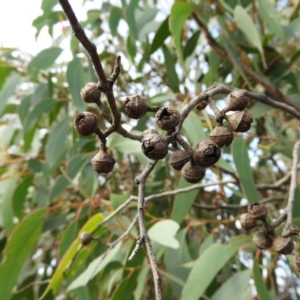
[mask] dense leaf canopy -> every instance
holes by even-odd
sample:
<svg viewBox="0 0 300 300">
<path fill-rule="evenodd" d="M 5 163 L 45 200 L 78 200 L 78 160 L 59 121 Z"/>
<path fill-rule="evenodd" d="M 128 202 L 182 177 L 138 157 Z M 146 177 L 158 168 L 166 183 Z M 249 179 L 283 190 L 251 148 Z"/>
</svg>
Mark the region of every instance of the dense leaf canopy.
<svg viewBox="0 0 300 300">
<path fill-rule="evenodd" d="M 143 153 L 139 137 L 144 130 L 153 129 L 165 135 L 155 122 L 155 108 L 137 120 L 131 119 L 124 113 L 125 97 L 137 94 L 146 99 L 149 107 L 171 106 L 181 112 L 200 95 L 212 87 L 226 92 L 216 93 L 212 98 L 218 109 L 224 108 L 227 94 L 234 88 L 251 92 L 246 110 L 254 117 L 250 130 L 244 133 L 234 132 L 233 144 L 222 148 L 221 157 L 215 165 L 208 168 L 201 183 L 192 184 L 185 181 L 180 171 L 173 170 L 168 163 L 175 145 L 169 145 L 169 155 L 157 162 L 145 184 L 145 220 L 162 281 L 162 299 L 210 299 L 250 299 L 257 294 L 260 299 L 297 299 L 299 295 L 299 282 L 292 255 L 281 255 L 273 248 L 263 251 L 253 246 L 252 235 L 258 228 L 246 232 L 241 226 L 239 216 L 247 211 L 247 205 L 258 202 L 268 204 L 267 223 L 280 219 L 286 208 L 294 225 L 300 226 L 299 184 L 296 146 L 293 156 L 293 147 L 299 139 L 300 99 L 300 63 L 299 59 L 300 7 L 297 1 L 250 0 L 236 1 L 142 1 L 132 0 L 110 1 L 94 1 L 94 9 L 86 10 L 87 0 L 82 5 L 87 17 L 79 21 L 87 36 L 95 45 L 106 76 L 112 75 L 117 57 L 121 56 L 121 71 L 113 87 L 117 110 L 121 113 L 121 123 L 127 135 L 116 131 L 108 135 L 106 146 L 116 162 L 112 173 L 98 175 L 92 168 L 91 159 L 98 152 L 100 142 L 95 135 L 81 136 L 74 129 L 73 123 L 79 112 L 88 111 L 97 115 L 101 131 L 109 128 L 110 122 L 94 103 L 86 104 L 79 93 L 86 83 L 98 81 L 93 64 L 83 46 L 74 35 L 65 14 L 56 0 L 42 0 L 43 13 L 32 21 L 38 36 L 45 27 L 53 40 L 53 45 L 34 56 L 24 55 L 21 49 L 0 47 L 0 299 L 40 299 L 155 299 L 153 279 L 145 245 L 141 246 L 132 260 L 128 260 L 139 236 L 137 203 L 139 191 L 134 179 L 148 166 L 149 160 Z M 194 149 L 198 142 L 207 138 L 217 123 L 213 104 L 205 109 L 190 107 L 180 131 L 185 142 Z M 110 113 L 111 105 L 102 93 L 101 101 L 104 110 Z M 93 242 L 82 245 L 82 234 L 93 234 Z M 280 235 L 285 224 L 278 223 L 273 234 Z M 295 254 L 300 245 L 293 236 L 295 244 Z"/>
</svg>

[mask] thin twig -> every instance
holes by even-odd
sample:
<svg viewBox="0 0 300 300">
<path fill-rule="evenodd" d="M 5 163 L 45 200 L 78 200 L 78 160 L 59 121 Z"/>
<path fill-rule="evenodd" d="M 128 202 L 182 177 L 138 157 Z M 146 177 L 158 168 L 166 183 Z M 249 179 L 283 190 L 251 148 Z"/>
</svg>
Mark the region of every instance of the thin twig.
<svg viewBox="0 0 300 300">
<path fill-rule="evenodd" d="M 300 146 L 300 141 L 297 141 L 294 146 L 293 151 L 293 159 L 291 171 L 291 178 L 290 185 L 288 202 L 286 206 L 287 220 L 286 225 L 291 224 L 292 224 L 292 212 L 295 199 L 295 193 L 297 186 L 297 174 L 298 176 L 297 168 L 299 156 Z"/>
<path fill-rule="evenodd" d="M 30 283 L 19 289 L 14 292 L 14 294 L 16 294 L 20 293 L 29 288 L 32 286 L 39 285 L 47 284 L 48 283 L 52 281 L 49 279 L 46 280 L 40 281 L 35 281 Z"/>
<path fill-rule="evenodd" d="M 138 218 L 138 214 L 136 214 L 136 215 L 130 224 L 127 229 L 121 236 L 111 243 L 107 244 L 110 246 L 108 247 L 114 247 L 119 242 L 123 240 L 129 235 L 135 224 Z"/>
<path fill-rule="evenodd" d="M 147 231 L 146 226 L 144 212 L 145 197 L 144 195 L 145 187 L 145 183 L 147 178 L 154 168 L 157 162 L 156 160 L 151 160 L 140 175 L 136 177 L 135 182 L 139 184 L 138 195 L 138 216 L 139 228 L 140 232 L 136 247 L 135 248 L 130 256 L 131 260 L 143 243 L 145 244 L 150 262 L 151 268 L 152 273 L 154 281 L 155 293 L 156 300 L 162 300 L 161 289 L 161 280 L 158 269 L 156 257 Z"/>
<path fill-rule="evenodd" d="M 210 205 L 194 203 L 193 206 L 198 208 L 203 209 L 210 211 L 219 210 L 237 210 L 242 211 L 247 210 L 248 204 L 243 205 L 235 204 L 230 204 L 222 203 L 218 205 Z M 267 203 L 275 201 L 282 201 L 286 198 L 282 196 L 271 196 L 262 199 L 259 201 L 257 202 L 262 203 Z"/>
</svg>

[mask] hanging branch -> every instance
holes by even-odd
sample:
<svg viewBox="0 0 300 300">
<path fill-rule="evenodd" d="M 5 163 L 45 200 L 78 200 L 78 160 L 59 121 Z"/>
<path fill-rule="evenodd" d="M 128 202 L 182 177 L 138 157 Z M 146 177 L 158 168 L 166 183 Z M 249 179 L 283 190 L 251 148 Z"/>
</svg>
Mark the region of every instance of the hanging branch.
<svg viewBox="0 0 300 300">
<path fill-rule="evenodd" d="M 74 35 L 80 42 L 87 51 L 89 56 L 95 69 L 98 79 L 98 84 L 101 91 L 106 95 L 111 112 L 113 117 L 111 127 L 107 128 L 104 133 L 105 137 L 109 136 L 111 133 L 117 130 L 120 124 L 121 115 L 118 110 L 112 88 L 115 81 L 120 72 L 120 56 L 117 57 L 114 69 L 110 77 L 107 79 L 97 52 L 96 46 L 88 39 L 83 29 L 79 23 L 77 18 L 68 0 L 59 0 L 59 4 L 60 3 L 69 21 L 73 31 Z"/>
</svg>

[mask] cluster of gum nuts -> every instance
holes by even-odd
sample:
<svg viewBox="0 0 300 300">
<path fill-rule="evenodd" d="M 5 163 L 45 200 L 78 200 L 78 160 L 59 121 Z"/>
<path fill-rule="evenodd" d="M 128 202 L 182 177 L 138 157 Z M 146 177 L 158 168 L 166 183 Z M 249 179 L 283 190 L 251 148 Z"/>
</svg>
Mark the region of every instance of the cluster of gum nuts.
<svg viewBox="0 0 300 300">
<path fill-rule="evenodd" d="M 300 253 L 295 252 L 295 245 L 291 238 L 292 235 L 296 235 L 299 236 L 299 231 L 297 227 L 293 225 L 290 225 L 289 233 L 284 235 L 277 235 L 274 230 L 275 229 L 273 225 L 268 223 L 267 218 L 267 208 L 264 204 L 256 202 L 248 206 L 248 213 L 243 213 L 240 217 L 241 226 L 246 230 L 250 230 L 259 227 L 263 228 L 253 233 L 253 242 L 255 246 L 259 249 L 264 250 L 271 248 L 280 254 L 286 255 L 291 254 L 295 254 L 294 259 L 294 264 L 295 268 L 299 273 L 300 269 Z"/>
<path fill-rule="evenodd" d="M 210 132 L 210 137 L 199 142 L 194 148 L 189 151 L 185 149 L 179 149 L 176 142 L 170 138 L 171 134 L 181 122 L 181 116 L 178 110 L 170 106 L 166 106 L 156 109 L 147 105 L 145 98 L 138 95 L 130 96 L 125 99 L 124 107 L 124 111 L 127 116 L 133 119 L 138 119 L 145 115 L 148 111 L 156 111 L 155 120 L 158 127 L 167 132 L 165 137 L 161 136 L 158 132 L 152 129 L 148 129 L 143 132 L 141 136 L 141 151 L 149 158 L 155 160 L 164 159 L 168 153 L 168 144 L 172 143 L 174 150 L 170 157 L 169 162 L 172 168 L 179 170 L 187 182 L 194 183 L 201 181 L 205 174 L 205 168 L 212 166 L 218 161 L 221 155 L 221 147 L 230 145 L 233 140 L 233 132 L 222 124 L 225 119 L 233 131 L 240 132 L 244 132 L 248 131 L 253 121 L 252 117 L 248 112 L 244 111 L 248 103 L 248 99 L 243 91 L 235 90 L 228 95 L 225 107 L 220 112 L 216 127 Z M 84 136 L 99 132 L 97 116 L 90 112 L 83 112 L 78 115 L 74 122 L 74 126 L 77 132 Z M 102 143 L 99 152 L 92 158 L 91 162 L 95 171 L 99 173 L 107 173 L 111 172 L 115 164 L 115 160 L 107 151 L 105 143 Z M 81 95 L 84 101 L 88 103 L 95 103 L 99 105 L 100 101 L 101 93 L 96 83 L 89 83 L 81 90 Z M 230 111 L 236 111 L 235 113 L 229 114 L 225 114 Z"/>
</svg>

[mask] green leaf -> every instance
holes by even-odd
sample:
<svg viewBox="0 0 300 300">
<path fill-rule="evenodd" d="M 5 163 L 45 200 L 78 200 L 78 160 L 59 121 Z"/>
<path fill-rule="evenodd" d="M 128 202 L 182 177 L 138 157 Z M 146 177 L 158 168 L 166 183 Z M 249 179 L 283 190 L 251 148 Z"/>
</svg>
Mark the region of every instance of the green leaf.
<svg viewBox="0 0 300 300">
<path fill-rule="evenodd" d="M 174 249 L 178 249 L 179 247 L 179 243 L 175 236 L 179 228 L 179 224 L 172 220 L 163 220 L 158 222 L 157 222 L 149 229 L 148 233 L 151 240 L 160 243 L 160 244 Z"/>
<path fill-rule="evenodd" d="M 52 66 L 56 59 L 58 58 L 62 51 L 62 49 L 58 47 L 52 47 L 45 49 L 38 53 L 31 61 L 28 65 L 27 69 L 29 74 L 30 73 L 32 76 L 36 76 L 38 74 L 39 70 L 44 70 Z"/>
<path fill-rule="evenodd" d="M 271 297 L 264 281 L 258 264 L 257 259 L 255 259 L 253 265 L 253 276 L 257 293 L 258 295 L 259 300 L 272 300 L 273 298 Z"/>
<path fill-rule="evenodd" d="M 270 32 L 276 34 L 280 39 L 284 40 L 285 38 L 285 34 L 283 29 L 279 22 L 279 16 L 276 9 L 276 6 L 273 4 L 268 0 L 258 0 L 259 10 L 258 10 L 264 21 L 265 21 Z"/>
<path fill-rule="evenodd" d="M 232 145 L 234 162 L 244 191 L 249 202 L 249 203 L 253 203 L 259 200 L 260 198 L 256 189 L 249 158 L 247 150 L 248 150 L 248 146 L 243 138 L 239 137 L 236 137 Z"/>
<path fill-rule="evenodd" d="M 128 24 L 129 28 L 130 35 L 132 38 L 132 39 L 134 43 L 137 39 L 138 41 L 138 30 L 139 30 L 136 23 L 135 14 L 135 10 L 137 9 L 139 0 L 130 0 L 130 2 L 126 10 L 126 20 Z"/>
<path fill-rule="evenodd" d="M 185 120 L 182 128 L 184 133 L 188 139 L 191 145 L 191 147 L 193 147 L 200 141 L 206 138 L 207 138 L 207 134 L 204 130 L 202 122 L 197 114 L 193 112 L 191 112 Z"/>
<path fill-rule="evenodd" d="M 42 3 L 41 7 L 45 14 L 47 14 L 48 11 L 49 13 L 56 4 L 57 6 L 57 0 L 43 0 Z"/>
<path fill-rule="evenodd" d="M 81 97 L 80 92 L 84 85 L 84 72 L 81 60 L 79 58 L 75 57 L 68 65 L 67 72 L 66 74 L 70 92 L 75 105 L 78 111 L 85 111 L 86 109 L 86 104 Z"/>
<path fill-rule="evenodd" d="M 122 10 L 118 7 L 113 6 L 110 12 L 109 19 L 109 24 L 110 30 L 112 35 L 115 36 L 117 35 L 117 30 L 119 22 L 122 17 Z"/>
<path fill-rule="evenodd" d="M 0 90 L 2 89 L 5 82 L 8 77 L 14 69 L 13 67 L 7 66 L 6 65 L 4 62 L 0 61 Z"/>
<path fill-rule="evenodd" d="M 168 101 L 172 101 L 176 98 L 176 94 L 169 92 L 167 93 L 156 94 L 156 95 L 152 97 L 147 101 L 148 105 L 161 105 Z"/>
<path fill-rule="evenodd" d="M 4 86 L 1 91 L 0 94 L 0 115 L 1 115 L 6 104 L 11 95 L 15 92 L 16 87 L 20 81 L 20 77 L 18 74 L 14 73 L 13 72 L 6 80 Z"/>
<path fill-rule="evenodd" d="M 237 26 L 243 33 L 246 37 L 249 43 L 255 47 L 260 53 L 265 65 L 265 61 L 263 49 L 259 33 L 255 25 L 250 16 L 247 12 L 242 6 L 238 5 L 235 7 L 234 14 L 234 18 Z"/>
<path fill-rule="evenodd" d="M 191 37 L 186 44 L 186 46 L 184 48 L 183 54 L 183 58 L 185 59 L 191 55 L 195 49 L 197 45 L 200 34 L 200 31 L 198 30 L 194 32 L 194 33 Z M 211 52 L 214 53 L 216 52 Z"/>
<path fill-rule="evenodd" d="M 12 232 L 15 226 L 15 223 L 13 219 L 14 217 L 14 213 L 12 205 L 12 200 L 14 189 L 16 188 L 17 182 L 17 178 L 10 178 L 4 182 L 3 190 L 3 194 L 1 206 L 2 206 L 1 212 L 5 229 L 9 232 Z"/>
<path fill-rule="evenodd" d="M 34 246 L 38 239 L 41 232 L 45 216 L 46 210 L 36 210 L 26 216 L 14 229 L 10 237 L 4 250 L 2 263 L 0 269 L 0 299 L 5 300 L 11 299 L 13 289 L 17 282 L 20 273 L 26 261 L 30 255 Z"/>
<path fill-rule="evenodd" d="M 191 206 L 194 202 L 198 193 L 197 189 L 189 192 L 176 195 L 174 202 L 172 213 L 172 219 L 178 223 L 180 224 L 184 219 L 185 216 L 188 212 Z M 191 184 L 187 182 L 181 177 L 177 188 L 183 188 L 191 185 Z"/>
<path fill-rule="evenodd" d="M 85 271 L 80 274 L 68 287 L 68 291 L 72 290 L 81 286 L 84 286 L 102 270 L 113 260 L 120 250 L 123 242 L 119 242 L 113 249 L 109 249 L 108 252 L 106 252 L 97 258 L 92 261 L 88 266 Z"/>
<path fill-rule="evenodd" d="M 224 266 L 235 254 L 241 246 L 250 242 L 251 237 L 247 236 L 239 236 L 231 239 L 230 243 L 228 245 L 214 244 L 205 250 L 203 254 L 199 257 L 189 276 L 183 289 L 181 299 L 197 300 L 203 295 L 205 291 L 218 273 Z"/>
<path fill-rule="evenodd" d="M 23 216 L 24 212 L 24 203 L 26 199 L 28 191 L 28 189 L 32 184 L 33 180 L 33 176 L 27 176 L 23 181 L 19 183 L 14 191 L 12 198 L 12 205 L 15 216 L 19 218 L 20 220 Z"/>
<path fill-rule="evenodd" d="M 254 104 L 249 111 L 249 112 L 253 117 L 255 119 L 259 118 L 266 115 L 266 113 L 273 109 L 272 107 L 263 103 L 259 102 L 255 102 Z"/>
<path fill-rule="evenodd" d="M 38 120 L 44 112 L 45 113 L 49 113 L 52 108 L 55 104 L 56 102 L 55 100 L 50 98 L 37 103 L 37 104 L 32 110 L 29 114 L 24 123 L 24 125 L 23 129 L 24 135 L 28 134 L 31 129 L 32 131 L 32 129 L 34 125 Z"/>
<path fill-rule="evenodd" d="M 19 107 L 18 112 L 21 123 L 24 125 L 26 118 L 27 115 L 31 105 L 31 96 L 28 96 L 23 99 L 22 99 L 20 104 Z"/>
<path fill-rule="evenodd" d="M 126 154 L 141 153 L 141 144 L 139 141 L 131 140 L 122 136 L 119 134 L 112 134 L 109 140 L 108 141 L 107 145 L 111 148 L 122 153 Z"/>
<path fill-rule="evenodd" d="M 221 300 L 225 299 L 236 300 L 241 300 L 242 296 L 249 285 L 250 276 L 251 274 L 251 270 L 246 270 L 238 272 L 232 276 L 224 283 L 221 286 L 213 295 L 210 299 L 213 300 Z"/>
<path fill-rule="evenodd" d="M 149 8 L 144 11 L 140 15 L 137 20 L 137 27 L 139 30 L 139 31 L 149 22 L 157 15 L 158 9 L 156 8 Z"/>
<path fill-rule="evenodd" d="M 194 6 L 188 3 L 178 1 L 173 4 L 171 11 L 169 27 L 172 34 L 177 52 L 178 53 L 179 61 L 184 65 L 182 49 L 181 42 L 181 33 L 183 26 L 185 22 L 194 10 Z"/>
<path fill-rule="evenodd" d="M 62 258 L 54 274 L 53 274 L 50 282 L 41 298 L 42 299 L 44 299 L 47 294 L 51 289 L 55 295 L 56 294 L 57 294 L 59 290 L 61 284 L 64 278 L 63 277 L 64 272 L 69 265 L 72 261 L 77 253 L 78 249 L 79 249 L 81 244 L 79 239 L 77 238 L 68 249 Z M 92 233 L 103 219 L 102 213 L 98 213 L 89 219 L 84 225 L 81 229 L 78 235 L 79 237 L 82 231 L 83 232 Z"/>
<path fill-rule="evenodd" d="M 66 118 L 53 126 L 53 128 L 51 128 L 47 144 L 45 153 L 46 159 L 46 161 L 50 168 L 51 168 L 57 164 L 60 160 L 66 149 L 65 148 L 67 137 L 69 132 L 70 122 L 69 118 Z"/>
<path fill-rule="evenodd" d="M 151 47 L 150 54 L 152 54 L 153 53 L 163 45 L 166 38 L 171 34 L 169 30 L 169 17 L 167 17 L 161 24 L 156 33 L 153 40 Z"/>
<path fill-rule="evenodd" d="M 136 54 L 137 50 L 135 42 L 132 37 L 133 36 L 129 35 L 126 42 L 126 48 L 128 53 L 130 57 L 132 62 L 134 62 L 134 61 Z"/>
<path fill-rule="evenodd" d="M 85 154 L 83 155 L 81 154 L 76 156 L 71 159 L 68 165 L 67 172 L 66 171 L 67 175 L 72 180 L 85 165 L 85 162 L 87 158 Z M 70 184 L 69 180 L 63 175 L 59 175 L 56 179 L 55 183 L 51 191 L 49 196 L 49 200 L 51 201 L 55 198 L 67 188 Z"/>
<path fill-rule="evenodd" d="M 185 283 L 190 271 L 182 266 L 184 264 L 191 261 L 191 257 L 189 253 L 189 249 L 186 240 L 186 235 L 187 231 L 186 228 L 181 230 L 176 234 L 176 238 L 179 242 L 180 246 L 179 249 L 175 249 L 169 248 L 166 250 L 165 257 L 165 262 L 168 274 L 177 274 L 175 275 Z M 180 284 L 171 280 L 172 289 L 176 295 L 178 300 L 179 299 L 183 288 Z"/>
<path fill-rule="evenodd" d="M 165 59 L 165 63 L 167 70 L 167 76 L 169 83 L 171 87 L 174 92 L 179 92 L 179 81 L 175 67 L 175 61 L 170 52 L 168 48 L 164 45 L 163 47 L 163 51 Z"/>
<path fill-rule="evenodd" d="M 113 208 L 116 209 L 128 199 L 130 195 L 128 194 L 130 193 L 118 194 L 111 193 L 110 196 L 110 201 Z"/>
</svg>

